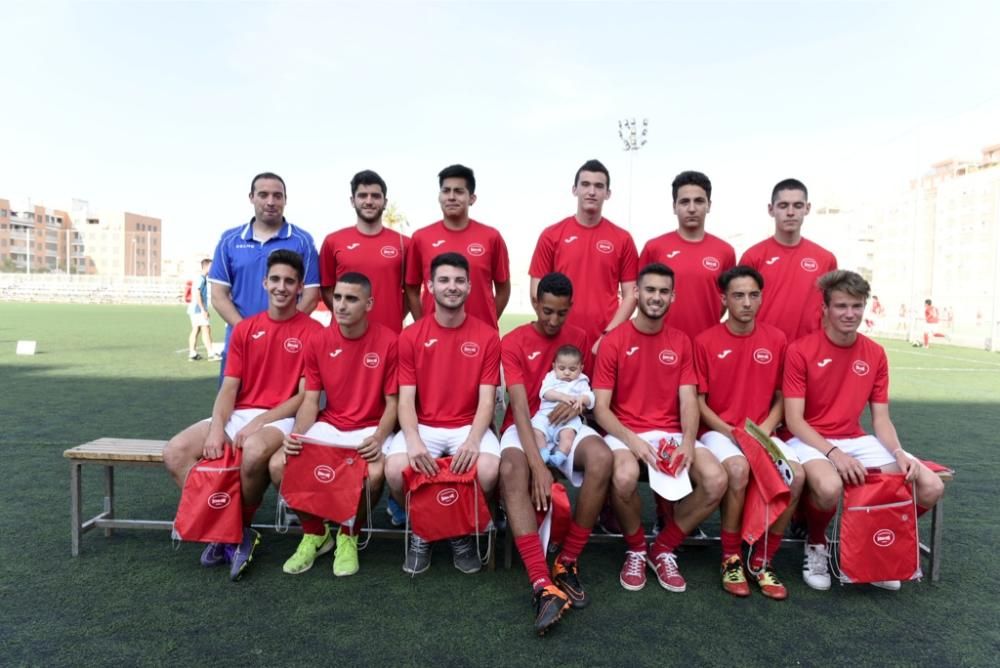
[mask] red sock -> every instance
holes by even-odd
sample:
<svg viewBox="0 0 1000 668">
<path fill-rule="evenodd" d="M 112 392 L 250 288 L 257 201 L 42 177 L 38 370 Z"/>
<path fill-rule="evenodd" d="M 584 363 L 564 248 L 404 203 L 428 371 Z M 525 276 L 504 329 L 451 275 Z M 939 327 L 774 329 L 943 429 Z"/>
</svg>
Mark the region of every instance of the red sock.
<svg viewBox="0 0 1000 668">
<path fill-rule="evenodd" d="M 305 534 L 318 535 L 325 535 L 326 529 L 323 520 L 313 515 L 299 511 L 296 511 Z"/>
<path fill-rule="evenodd" d="M 349 536 L 356 536 L 360 535 L 362 524 L 356 517 L 354 521 L 350 526 L 340 525 L 339 532 L 343 533 Z"/>
<path fill-rule="evenodd" d="M 578 525 L 575 521 L 571 521 L 568 533 L 564 541 L 562 550 L 558 558 L 562 563 L 571 563 L 576 561 L 586 544 L 591 534 L 591 529 L 586 529 Z"/>
<path fill-rule="evenodd" d="M 768 532 L 767 539 L 766 552 L 763 548 L 763 541 L 758 541 L 755 545 L 751 562 L 751 568 L 754 570 L 760 570 L 765 563 L 772 564 L 774 557 L 779 549 L 783 538 L 783 534 Z"/>
<path fill-rule="evenodd" d="M 805 510 L 807 521 L 807 531 L 808 535 L 807 540 L 808 544 L 823 545 L 827 544 L 826 534 L 826 530 L 830 522 L 836 514 L 836 507 L 829 510 L 823 510 L 815 507 L 814 503 L 809 495 L 806 495 L 805 502 Z"/>
<path fill-rule="evenodd" d="M 629 551 L 646 553 L 647 549 L 644 532 L 641 525 L 633 534 L 627 534 L 623 536 L 624 540 Z"/>
<path fill-rule="evenodd" d="M 524 564 L 533 589 L 548 586 L 552 584 L 549 574 L 547 563 L 538 532 L 534 532 L 515 538 L 514 542 Z"/>
<path fill-rule="evenodd" d="M 256 504 L 250 505 L 245 505 L 242 510 L 242 517 L 244 526 L 249 527 L 252 523 L 253 518 L 260 504 Z"/>
<path fill-rule="evenodd" d="M 673 553 L 686 537 L 686 533 L 681 530 L 672 519 L 671 519 L 665 528 L 660 531 L 653 544 L 652 553 L 654 557 L 663 553 Z"/>
<path fill-rule="evenodd" d="M 742 541 L 739 533 L 733 531 L 721 530 L 721 540 L 722 556 L 724 560 L 731 556 L 740 554 Z"/>
</svg>

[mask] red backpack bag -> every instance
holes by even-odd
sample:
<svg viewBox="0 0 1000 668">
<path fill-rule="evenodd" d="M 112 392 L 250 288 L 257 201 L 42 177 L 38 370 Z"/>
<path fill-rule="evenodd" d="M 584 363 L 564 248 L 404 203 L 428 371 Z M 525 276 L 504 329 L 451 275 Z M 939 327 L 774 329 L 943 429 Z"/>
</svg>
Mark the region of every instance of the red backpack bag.
<svg viewBox="0 0 1000 668">
<path fill-rule="evenodd" d="M 242 540 L 243 529 L 240 472 L 242 450 L 226 445 L 221 458 L 211 460 L 201 459 L 189 472 L 185 480 L 173 528 L 173 538 L 185 541 L 224 543 L 238 543 Z"/>
<path fill-rule="evenodd" d="M 366 460 L 358 454 L 356 447 L 303 443 L 301 452 L 297 455 L 288 457 L 280 492 L 286 503 L 291 509 L 303 511 L 340 524 L 347 523 L 355 518 L 368 468 Z"/>
<path fill-rule="evenodd" d="M 492 529 L 492 520 L 487 502 L 477 480 L 475 466 L 461 475 L 450 471 L 452 457 L 437 458 L 438 472 L 432 477 L 408 467 L 403 471 L 404 485 L 407 491 L 407 515 L 411 531 L 424 540 L 430 542 L 473 534 L 477 535 L 487 533 Z"/>
</svg>

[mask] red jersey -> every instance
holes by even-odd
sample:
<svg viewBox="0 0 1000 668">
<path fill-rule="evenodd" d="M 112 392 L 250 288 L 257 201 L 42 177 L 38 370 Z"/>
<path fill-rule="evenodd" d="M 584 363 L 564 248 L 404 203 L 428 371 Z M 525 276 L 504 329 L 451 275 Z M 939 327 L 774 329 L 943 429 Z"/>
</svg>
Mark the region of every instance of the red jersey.
<svg viewBox="0 0 1000 668">
<path fill-rule="evenodd" d="M 573 325 L 564 324 L 557 336 L 550 337 L 538 332 L 530 322 L 516 328 L 504 336 L 501 342 L 501 352 L 505 383 L 509 387 L 513 385 L 523 385 L 527 395 L 529 414 L 533 415 L 538 411 L 541 401 L 539 394 L 544 377 L 551 369 L 557 350 L 563 345 L 574 345 L 583 352 L 584 371 L 589 375 L 592 371 L 593 361 L 590 351 L 592 344 L 583 330 Z M 501 429 L 501 433 L 514 423 L 512 408 L 508 406 Z"/>
<path fill-rule="evenodd" d="M 344 431 L 348 431 L 377 426 L 385 410 L 385 396 L 397 394 L 397 337 L 389 328 L 371 321 L 366 332 L 356 339 L 346 338 L 335 323 L 312 337 L 306 346 L 305 373 L 307 391 L 326 391 L 326 404 L 318 419 Z"/>
<path fill-rule="evenodd" d="M 937 308 L 932 305 L 925 305 L 924 311 L 925 315 L 925 322 L 929 324 L 937 324 L 939 321 L 939 313 Z"/>
<path fill-rule="evenodd" d="M 844 347 L 833 344 L 822 328 L 790 344 L 786 355 L 783 380 L 784 397 L 805 399 L 804 418 L 809 425 L 825 438 L 854 438 L 865 434 L 859 419 L 868 403 L 888 403 L 888 364 L 884 349 L 872 340 L 860 334 L 852 345 Z"/>
<path fill-rule="evenodd" d="M 225 376 L 237 378 L 241 381 L 235 404 L 235 409 L 255 408 L 272 409 L 297 394 L 299 381 L 303 374 L 306 344 L 311 337 L 323 330 L 322 325 L 305 314 L 297 311 L 291 318 L 282 321 L 270 319 L 267 310 L 240 321 L 233 329 L 226 357 Z"/>
<path fill-rule="evenodd" d="M 742 428 L 747 417 L 759 425 L 767 418 L 776 392 L 781 389 L 783 363 L 786 347 L 786 337 L 778 328 L 757 321 L 753 331 L 747 335 L 735 335 L 723 322 L 703 332 L 694 340 L 694 352 L 698 383 L 698 392 L 705 395 L 708 406 L 727 424 Z M 703 423 L 699 435 L 711 430 Z"/>
<path fill-rule="evenodd" d="M 680 330 L 665 326 L 658 334 L 643 334 L 635 328 L 633 321 L 628 321 L 617 327 L 604 338 L 598 351 L 592 388 L 612 390 L 611 410 L 624 426 L 637 433 L 653 430 L 680 431 L 679 387 L 683 385 L 698 385 L 689 337 Z"/>
<path fill-rule="evenodd" d="M 413 286 L 421 285 L 423 313 L 429 315 L 434 313 L 434 298 L 426 288 L 426 284 L 430 279 L 430 264 L 436 256 L 446 252 L 457 252 L 469 260 L 470 270 L 471 292 L 465 306 L 466 313 L 483 321 L 494 329 L 498 329 L 495 297 L 493 289 L 494 283 L 502 283 L 510 280 L 508 251 L 504 240 L 496 229 L 470 219 L 469 224 L 463 231 L 449 230 L 442 220 L 416 231 L 413 236 L 406 263 L 406 284 Z"/>
<path fill-rule="evenodd" d="M 369 321 L 379 323 L 398 334 L 402 328 L 404 305 L 403 274 L 409 238 L 395 231 L 385 228 L 373 236 L 363 234 L 353 226 L 328 234 L 322 244 L 319 256 L 321 283 L 322 287 L 332 287 L 341 276 L 348 272 L 358 272 L 365 275 L 372 284 L 373 307 L 369 314 Z"/>
<path fill-rule="evenodd" d="M 479 319 L 468 315 L 458 328 L 441 327 L 431 313 L 404 329 L 399 339 L 398 384 L 417 387 L 416 410 L 419 423 L 431 427 L 456 428 L 470 425 L 474 419 L 478 405 L 480 385 L 500 385 L 500 343 L 497 331 Z"/>
<path fill-rule="evenodd" d="M 790 342 L 820 328 L 822 324 L 822 293 L 817 286 L 818 278 L 837 268 L 837 261 L 834 255 L 817 244 L 804 238 L 795 246 L 784 246 L 771 237 L 747 249 L 740 260 L 740 264 L 747 265 L 759 271 L 765 280 L 762 304 L 756 320 L 774 325 L 783 331 Z"/>
<path fill-rule="evenodd" d="M 564 273 L 573 283 L 574 305 L 565 323 L 582 328 L 593 341 L 599 338 L 619 307 L 619 283 L 635 281 L 637 276 L 637 253 L 635 243 L 628 232 L 603 218 L 593 227 L 582 226 L 573 215 L 543 230 L 540 235 L 530 264 L 529 273 L 532 278 L 539 279 L 552 272 Z"/>
<path fill-rule="evenodd" d="M 682 330 L 692 339 L 707 329 L 719 323 L 723 312 L 717 280 L 721 274 L 735 265 L 735 251 L 729 243 L 707 232 L 701 241 L 693 242 L 683 239 L 676 230 L 648 241 L 639 256 L 639 269 L 650 263 L 659 262 L 669 266 L 675 273 L 675 298 L 664 320 L 665 324 Z"/>
</svg>

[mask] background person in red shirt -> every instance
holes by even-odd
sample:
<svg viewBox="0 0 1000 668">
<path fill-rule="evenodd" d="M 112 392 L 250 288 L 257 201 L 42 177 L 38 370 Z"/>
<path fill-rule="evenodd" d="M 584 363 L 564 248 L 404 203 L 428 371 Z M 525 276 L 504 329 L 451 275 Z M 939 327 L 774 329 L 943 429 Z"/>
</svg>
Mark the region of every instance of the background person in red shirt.
<svg viewBox="0 0 1000 668">
<path fill-rule="evenodd" d="M 563 273 L 572 281 L 577 299 L 576 304 L 570 315 L 569 323 L 583 329 L 591 339 L 595 353 L 602 336 L 619 324 L 629 319 L 635 308 L 634 288 L 637 269 L 637 254 L 635 244 L 630 233 L 602 217 L 603 204 L 611 196 L 609 171 L 599 160 L 589 160 L 577 170 L 572 191 L 578 202 L 576 214 L 546 228 L 539 236 L 529 269 L 531 299 L 535 299 L 538 283 L 543 276 L 551 272 Z"/>
<path fill-rule="evenodd" d="M 245 529 L 242 542 L 234 546 L 210 543 L 201 554 L 201 565 L 211 567 L 231 561 L 230 579 L 238 580 L 252 560 L 260 535 L 250 524 L 269 482 L 268 462 L 293 426 L 293 417 L 304 396 L 303 375 L 305 347 L 310 337 L 322 329 L 320 324 L 296 308 L 303 287 L 304 264 L 300 254 L 287 250 L 276 250 L 267 258 L 267 272 L 262 284 L 268 295 L 268 309 L 242 320 L 235 326 L 230 341 L 223 381 L 216 398 L 211 418 L 194 424 L 172 438 L 164 448 L 164 464 L 181 489 L 188 472 L 201 459 L 218 459 L 227 443 L 243 450 L 240 475 Z"/>
<path fill-rule="evenodd" d="M 858 332 L 870 290 L 869 284 L 855 272 L 839 270 L 824 275 L 819 282 L 824 302 L 824 327 L 791 344 L 786 355 L 783 388 L 786 425 L 795 437 L 787 442 L 795 451 L 805 471 L 808 493 L 804 495 L 808 532 L 803 569 L 804 582 L 813 589 L 824 590 L 830 588 L 826 528 L 835 514 L 844 484 L 863 484 L 867 467 L 903 473 L 916 484 L 916 501 L 921 510 L 930 509 L 941 497 L 945 488 L 938 476 L 903 450 L 889 414 L 888 399 L 888 365 L 884 348 Z M 865 433 L 859 422 L 866 405 L 870 408 L 874 436 Z M 879 583 L 885 588 L 898 589 L 900 582 Z"/>
<path fill-rule="evenodd" d="M 541 456 L 531 421 L 540 404 L 539 391 L 556 351 L 563 345 L 572 345 L 584 352 L 584 367 L 588 372 L 592 368 L 587 334 L 580 328 L 567 323 L 573 304 L 574 287 L 568 277 L 559 273 L 548 273 L 539 280 L 532 302 L 538 319 L 512 330 L 501 340 L 502 362 L 510 403 L 502 426 L 501 459 L 502 492 L 509 527 L 531 583 L 536 614 L 535 630 L 541 634 L 558 621 L 567 607 L 584 608 L 590 601 L 579 580 L 578 558 L 589 538 L 606 496 L 611 473 L 612 455 L 605 443 L 593 429 L 585 425 L 577 433 L 568 457 L 561 470 L 568 480 L 579 489 L 573 518 L 561 552 L 556 558 L 550 575 L 538 531 L 536 511 L 548 511 L 553 478 Z M 549 418 L 554 424 L 580 416 L 580 410 L 564 405 L 553 410 Z"/>
<path fill-rule="evenodd" d="M 749 417 L 770 436 L 782 421 L 783 409 L 781 393 L 782 367 L 787 339 L 779 329 L 755 320 L 763 299 L 764 280 L 756 270 L 739 264 L 719 276 L 718 287 L 729 318 L 702 333 L 694 341 L 701 422 L 699 440 L 707 446 L 721 463 L 727 474 L 728 487 L 721 504 L 722 581 L 724 590 L 737 596 L 749 596 L 741 555 L 741 526 L 749 469 L 747 459 L 734 441 L 733 428 L 742 428 Z M 749 566 L 762 593 L 770 598 L 785 599 L 788 591 L 774 573 L 772 565 L 802 489 L 804 474 L 793 451 L 778 438 L 772 437 L 785 456 L 794 473 L 789 506 L 774 522 L 765 541 L 756 544 Z"/>
<path fill-rule="evenodd" d="M 695 171 L 684 171 L 676 176 L 672 183 L 673 208 L 677 219 L 677 229 L 648 241 L 639 255 L 639 266 L 643 267 L 653 262 L 664 263 L 674 271 L 677 287 L 673 302 L 665 319 L 665 324 L 685 332 L 692 339 L 705 330 L 719 323 L 724 311 L 719 303 L 717 281 L 721 274 L 735 265 L 735 251 L 729 243 L 705 231 L 706 218 L 710 210 L 712 189 L 711 182 L 705 174 Z"/>
<path fill-rule="evenodd" d="M 424 314 L 434 312 L 434 300 L 430 287 L 432 259 L 446 252 L 461 254 L 469 262 L 469 281 L 471 288 L 465 309 L 468 313 L 498 330 L 498 321 L 509 301 L 510 289 L 509 257 L 506 245 L 498 230 L 469 218 L 469 209 L 476 201 L 476 180 L 472 169 L 458 164 L 444 168 L 439 174 L 439 201 L 443 215 L 443 219 L 414 232 L 407 258 L 405 288 L 410 311 L 416 321 Z"/>
<path fill-rule="evenodd" d="M 403 330 L 399 340 L 399 422 L 401 429 L 392 440 L 386 464 L 386 473 L 391 492 L 399 504 L 404 506 L 403 470 L 408 466 L 429 476 L 438 471 L 437 457 L 453 456 L 451 467 L 458 474 L 475 467 L 481 489 L 489 497 L 495 487 L 499 470 L 500 445 L 491 429 L 494 412 L 496 389 L 500 382 L 500 342 L 496 329 L 465 312 L 464 306 L 472 288 L 467 259 L 456 253 L 445 253 L 434 258 L 430 265 L 430 289 L 435 302 L 434 311 Z M 479 572 L 481 566 L 474 537 L 468 536 L 451 540 L 455 567 L 465 573 Z M 411 534 L 411 543 L 403 568 L 404 572 L 415 575 L 426 571 L 430 565 L 430 544 L 415 534 Z"/>
<path fill-rule="evenodd" d="M 922 335 L 924 349 L 929 348 L 931 338 L 939 335 L 937 331 L 937 326 L 940 321 L 938 308 L 933 305 L 932 300 L 928 298 L 924 302 L 924 326 Z"/>
<path fill-rule="evenodd" d="M 296 415 L 292 433 L 343 446 L 357 446 L 358 454 L 368 462 L 366 483 L 372 504 L 380 498 L 384 479 L 383 451 L 388 449 L 397 418 L 397 336 L 390 329 L 367 318 L 373 309 L 372 285 L 364 274 L 349 272 L 340 276 L 332 290 L 332 312 L 335 322 L 312 337 L 306 346 L 305 365 L 306 393 Z M 334 576 L 350 576 L 359 570 L 358 537 L 367 515 L 367 501 L 363 493 L 352 524 L 340 526 L 335 540 L 321 518 L 296 509 L 304 534 L 296 551 L 284 564 L 283 571 L 289 574 L 300 574 L 309 570 L 317 557 L 336 547 L 333 568 Z M 270 473 L 273 483 L 280 489 L 287 458 L 297 456 L 303 448 L 300 441 L 289 435 L 284 439 L 284 449 L 270 458 Z M 326 406 L 320 411 L 320 392 L 326 392 Z"/>
<path fill-rule="evenodd" d="M 762 305 L 758 320 L 775 326 L 782 330 L 790 342 L 821 327 L 822 295 L 816 284 L 818 278 L 837 268 L 837 261 L 832 253 L 801 235 L 801 228 L 810 210 L 806 186 L 797 179 L 785 179 L 774 186 L 767 213 L 775 220 L 775 232 L 773 236 L 751 247 L 743 255 L 738 264 L 750 266 L 759 271 L 768 285 L 769 297 Z"/>
<path fill-rule="evenodd" d="M 673 272 L 669 267 L 655 262 L 640 270 L 636 293 L 639 311 L 634 319 L 612 330 L 604 340 L 598 354 L 593 385 L 596 396 L 595 418 L 607 434 L 606 441 L 613 454 L 611 498 L 627 547 L 625 563 L 620 574 L 620 584 L 631 591 L 642 589 L 646 583 L 645 567 L 648 561 L 662 587 L 672 592 L 683 592 L 687 585 L 678 568 L 675 551 L 687 535 L 715 510 L 727 489 L 726 473 L 708 447 L 696 440 L 699 423 L 696 376 L 690 339 L 681 331 L 663 324 L 673 298 Z M 641 521 L 641 501 L 637 490 L 641 463 L 657 468 L 656 445 L 662 439 L 678 441 L 679 452 L 694 484 L 694 491 L 675 504 L 674 514 L 655 538 L 649 558 Z"/>
</svg>

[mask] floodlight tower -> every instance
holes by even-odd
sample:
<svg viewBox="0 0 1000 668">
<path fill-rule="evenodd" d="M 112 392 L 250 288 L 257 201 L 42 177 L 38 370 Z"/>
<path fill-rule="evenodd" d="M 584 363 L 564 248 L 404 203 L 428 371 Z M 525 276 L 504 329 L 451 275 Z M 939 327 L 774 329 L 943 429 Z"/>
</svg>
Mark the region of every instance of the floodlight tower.
<svg viewBox="0 0 1000 668">
<path fill-rule="evenodd" d="M 619 120 L 618 125 L 619 136 L 624 145 L 624 150 L 629 153 L 629 185 L 628 208 L 628 224 L 631 229 L 632 201 L 633 173 L 634 154 L 646 144 L 648 131 L 648 118 L 642 118 L 641 129 L 634 117 L 626 119 Z"/>
</svg>

